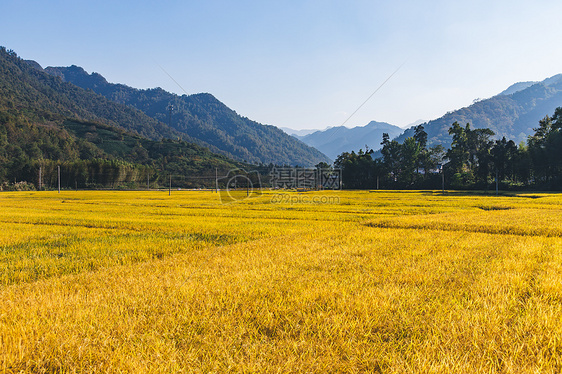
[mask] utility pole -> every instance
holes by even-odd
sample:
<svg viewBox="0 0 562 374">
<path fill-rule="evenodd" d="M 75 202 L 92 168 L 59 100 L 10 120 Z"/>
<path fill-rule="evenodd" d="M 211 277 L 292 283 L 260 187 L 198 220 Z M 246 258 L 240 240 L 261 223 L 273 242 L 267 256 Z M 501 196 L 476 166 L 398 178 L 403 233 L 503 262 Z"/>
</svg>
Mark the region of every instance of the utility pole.
<svg viewBox="0 0 562 374">
<path fill-rule="evenodd" d="M 376 188 L 378 191 L 379 187 L 379 177 L 377 174 L 376 181 Z"/>
<path fill-rule="evenodd" d="M 58 182 L 58 192 L 60 195 L 60 188 L 61 190 L 60 183 L 60 166 L 61 165 L 57 166 Z"/>
<path fill-rule="evenodd" d="M 342 190 L 343 188 L 343 174 L 341 169 L 340 168 L 338 175 L 339 173 L 339 189 Z"/>
<path fill-rule="evenodd" d="M 147 190 L 151 189 L 150 188 L 150 176 L 151 175 L 147 174 Z"/>
<path fill-rule="evenodd" d="M 441 165 L 441 169 L 442 183 L 442 191 L 443 195 L 445 193 L 445 189 L 444 186 L 445 188 L 444 173 L 444 165 Z"/>
<path fill-rule="evenodd" d="M 42 188 L 42 168 L 40 165 L 39 170 L 39 181 L 38 186 L 39 184 L 39 190 L 43 189 Z"/>
<path fill-rule="evenodd" d="M 168 125 L 171 127 L 172 116 L 172 112 L 174 108 L 172 104 L 170 104 L 167 106 L 168 112 Z"/>
<path fill-rule="evenodd" d="M 495 179 L 496 187 L 496 197 L 499 193 L 498 177 L 498 170 L 496 167 L 496 175 Z"/>
<path fill-rule="evenodd" d="M 215 177 L 216 193 L 218 193 L 218 168 L 215 168 Z"/>
<path fill-rule="evenodd" d="M 171 196 L 171 185 L 172 177 L 170 173 L 169 180 L 169 196 Z"/>
</svg>

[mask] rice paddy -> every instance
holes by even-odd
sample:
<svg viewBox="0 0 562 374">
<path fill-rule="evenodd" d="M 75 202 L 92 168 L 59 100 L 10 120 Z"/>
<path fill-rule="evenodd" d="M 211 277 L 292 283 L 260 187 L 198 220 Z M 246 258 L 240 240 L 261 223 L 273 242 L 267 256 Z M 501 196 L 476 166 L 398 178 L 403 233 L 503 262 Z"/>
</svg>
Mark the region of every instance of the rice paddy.
<svg viewBox="0 0 562 374">
<path fill-rule="evenodd" d="M 415 373 L 557 373 L 562 371 L 562 195 L 541 193 L 494 196 L 461 193 L 366 191 L 288 193 L 290 198 L 279 199 L 274 191 L 231 204 L 221 204 L 218 195 L 208 191 L 136 192 L 65 191 L 0 193 L 0 372 L 43 372 L 226 373 L 230 372 L 327 373 L 346 372 Z"/>
</svg>

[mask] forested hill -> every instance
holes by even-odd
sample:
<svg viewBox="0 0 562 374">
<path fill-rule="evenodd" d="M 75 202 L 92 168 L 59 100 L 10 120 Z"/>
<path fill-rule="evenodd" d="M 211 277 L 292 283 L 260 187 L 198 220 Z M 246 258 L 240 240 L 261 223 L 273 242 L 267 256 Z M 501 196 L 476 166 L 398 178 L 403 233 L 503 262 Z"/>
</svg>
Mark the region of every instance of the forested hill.
<svg viewBox="0 0 562 374">
<path fill-rule="evenodd" d="M 455 121 L 461 124 L 469 123 L 475 128 L 489 128 L 496 134 L 495 138 L 500 139 L 504 137 L 512 139 L 517 143 L 526 140 L 528 136 L 534 134 L 533 128 L 537 127 L 537 123 L 548 113 L 553 113 L 556 108 L 562 105 L 562 76 L 558 75 L 541 82 L 525 82 L 513 85 L 509 89 L 494 97 L 476 102 L 471 106 L 447 113 L 441 118 L 427 122 L 424 126 L 425 130 L 428 134 L 428 143 L 432 145 L 441 144 L 446 147 L 450 146 L 451 138 L 447 131 Z M 407 130 L 396 139 L 400 142 L 414 134 L 414 128 Z"/>
<path fill-rule="evenodd" d="M 171 174 L 182 177 L 184 181 L 180 186 L 201 186 L 209 181 L 196 182 L 184 178 L 199 175 L 214 175 L 216 168 L 222 173 L 234 168 L 242 168 L 250 166 L 213 153 L 206 148 L 177 139 L 181 134 L 135 109 L 111 101 L 91 91 L 87 91 L 43 72 L 40 68 L 22 60 L 13 52 L 0 47 L 0 189 L 13 187 L 14 183 L 26 182 L 34 186 L 39 186 L 39 169 L 42 168 L 43 186 L 52 187 L 57 165 L 61 167 L 66 183 L 62 187 L 106 187 L 146 185 L 149 178 L 153 187 L 162 182 Z M 162 139 L 168 137 L 175 139 Z"/>
<path fill-rule="evenodd" d="M 20 109 L 34 112 L 40 117 L 42 112 L 88 121 L 98 121 L 133 132 L 153 140 L 165 138 L 174 138 L 183 137 L 180 133 L 157 121 L 138 110 L 111 101 L 99 95 L 72 85 L 44 72 L 36 66 L 17 57 L 14 52 L 8 51 L 4 48 L 0 48 L 0 109 Z"/>
<path fill-rule="evenodd" d="M 168 123 L 174 130 L 187 135 L 199 144 L 207 146 L 211 149 L 239 159 L 254 163 L 311 166 L 323 161 L 329 162 L 328 158 L 319 151 L 288 135 L 276 127 L 261 124 L 241 116 L 208 93 L 180 96 L 170 93 L 160 88 L 150 89 L 136 89 L 125 85 L 108 83 L 104 77 L 96 73 L 89 74 L 80 67 L 71 66 L 69 67 L 47 67 L 45 71 L 77 86 L 94 91 L 115 102 L 139 109 L 154 119 Z M 167 109 L 169 105 L 173 106 L 171 118 Z"/>
</svg>

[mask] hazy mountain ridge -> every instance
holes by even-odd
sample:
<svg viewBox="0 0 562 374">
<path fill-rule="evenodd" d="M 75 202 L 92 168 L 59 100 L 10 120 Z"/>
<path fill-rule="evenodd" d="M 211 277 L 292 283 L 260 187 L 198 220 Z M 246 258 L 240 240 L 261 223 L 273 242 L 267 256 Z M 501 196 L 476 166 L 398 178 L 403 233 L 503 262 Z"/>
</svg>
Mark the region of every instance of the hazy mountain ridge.
<svg viewBox="0 0 562 374">
<path fill-rule="evenodd" d="M 81 68 L 74 65 L 70 67 L 48 67 L 44 70 L 80 87 L 91 90 L 115 102 L 135 108 L 155 119 L 164 122 L 169 122 L 171 128 L 199 144 L 237 159 L 255 163 L 312 166 L 322 161 L 330 160 L 319 151 L 301 142 L 273 126 L 263 125 L 239 115 L 210 94 L 206 93 L 179 96 L 159 88 L 149 89 L 137 89 L 125 85 L 108 83 L 103 76 L 96 73 L 89 74 Z M 168 104 L 173 106 L 171 118 L 169 117 Z"/>
<path fill-rule="evenodd" d="M 306 129 L 298 130 L 290 128 L 284 127 L 280 127 L 280 129 L 287 133 L 287 134 L 300 137 L 319 131 L 318 129 Z"/>
<path fill-rule="evenodd" d="M 540 83 L 536 81 L 529 81 L 527 82 L 519 82 L 512 85 L 505 90 L 500 93 L 499 95 L 510 95 L 525 89 L 535 84 Z"/>
<path fill-rule="evenodd" d="M 370 123 L 364 126 L 349 128 L 343 126 L 333 127 L 323 130 L 319 130 L 304 136 L 293 135 L 305 143 L 318 149 L 333 160 L 339 155 L 344 152 L 358 151 L 360 149 L 365 150 L 366 146 L 376 150 L 380 148 L 380 143 L 382 140 L 382 133 L 388 133 L 392 137 L 398 136 L 404 129 L 384 122 L 371 121 Z"/>
<path fill-rule="evenodd" d="M 498 95 L 510 95 L 528 88 L 536 84 L 541 83 L 546 86 L 550 86 L 551 85 L 559 82 L 562 78 L 562 74 L 558 74 L 554 76 L 546 79 L 541 82 L 537 81 L 518 82 L 512 85 Z"/>
</svg>

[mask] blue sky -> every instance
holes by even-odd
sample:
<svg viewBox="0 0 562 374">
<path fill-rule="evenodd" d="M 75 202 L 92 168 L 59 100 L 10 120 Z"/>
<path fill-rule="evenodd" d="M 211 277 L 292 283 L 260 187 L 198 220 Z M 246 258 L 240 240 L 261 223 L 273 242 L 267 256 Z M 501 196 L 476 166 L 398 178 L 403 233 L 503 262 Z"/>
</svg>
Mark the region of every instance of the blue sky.
<svg viewBox="0 0 562 374">
<path fill-rule="evenodd" d="M 172 76 L 187 93 L 209 92 L 242 115 L 265 124 L 302 129 L 341 125 L 400 65 L 405 65 L 345 124 L 349 127 L 366 125 L 371 120 L 388 122 L 403 127 L 419 119 L 429 120 L 439 117 L 449 111 L 470 105 L 474 99 L 491 97 L 517 81 L 540 80 L 562 72 L 562 57 L 558 45 L 562 37 L 562 28 L 558 21 L 562 8 L 561 1 L 400 1 L 319 1 L 214 1 L 79 1 L 1 0 L 0 44 L 16 51 L 22 58 L 37 60 L 43 67 L 78 65 L 90 72 L 98 72 L 111 81 L 141 88 L 161 87 L 179 94 L 185 93 L 165 72 Z"/>
</svg>

